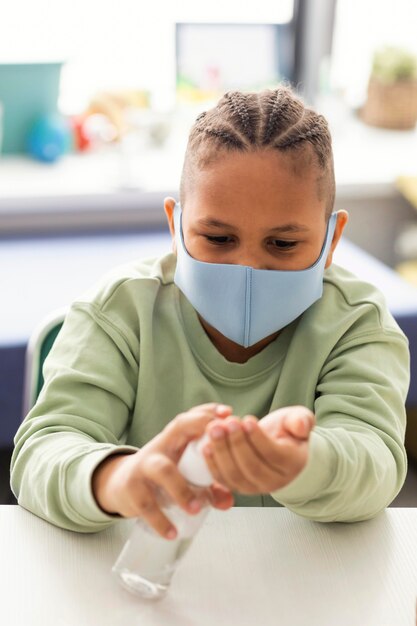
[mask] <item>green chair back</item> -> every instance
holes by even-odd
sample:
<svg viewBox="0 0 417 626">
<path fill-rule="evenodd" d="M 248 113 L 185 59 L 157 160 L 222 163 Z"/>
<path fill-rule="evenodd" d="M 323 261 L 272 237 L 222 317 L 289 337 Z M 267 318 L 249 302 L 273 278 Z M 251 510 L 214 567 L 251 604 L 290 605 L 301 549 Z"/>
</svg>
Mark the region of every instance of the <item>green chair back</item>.
<svg viewBox="0 0 417 626">
<path fill-rule="evenodd" d="M 28 344 L 26 352 L 24 382 L 23 413 L 23 418 L 28 413 L 35 403 L 44 384 L 43 369 L 44 362 L 50 351 L 62 327 L 67 310 L 65 309 L 60 309 L 53 312 L 38 325 L 31 335 Z"/>
<path fill-rule="evenodd" d="M 36 382 L 35 401 L 37 398 L 42 388 L 44 383 L 43 370 L 43 366 L 44 362 L 50 351 L 61 328 L 63 324 L 63 321 L 51 329 L 45 337 L 40 347 L 39 364 L 38 376 Z"/>
</svg>

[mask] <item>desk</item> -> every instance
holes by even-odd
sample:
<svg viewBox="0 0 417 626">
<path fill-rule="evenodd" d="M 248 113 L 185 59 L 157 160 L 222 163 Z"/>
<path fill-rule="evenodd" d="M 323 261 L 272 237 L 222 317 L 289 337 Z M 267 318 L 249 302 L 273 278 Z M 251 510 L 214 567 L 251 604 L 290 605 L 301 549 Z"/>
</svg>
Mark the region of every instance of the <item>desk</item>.
<svg viewBox="0 0 417 626">
<path fill-rule="evenodd" d="M 170 592 L 161 602 L 151 603 L 138 599 L 120 587 L 109 571 L 129 532 L 131 521 L 123 520 L 111 529 L 95 535 L 82 535 L 58 529 L 16 506 L 0 506 L 0 539 L 2 562 L 0 578 L 1 600 L 0 614 L 2 623 L 8 626 L 108 626 L 214 626 L 412 626 L 416 626 L 415 610 L 417 594 L 417 509 L 389 509 L 374 520 L 353 524 L 322 524 L 310 522 L 284 509 L 237 508 L 224 513 L 212 511 L 175 575 Z"/>
</svg>

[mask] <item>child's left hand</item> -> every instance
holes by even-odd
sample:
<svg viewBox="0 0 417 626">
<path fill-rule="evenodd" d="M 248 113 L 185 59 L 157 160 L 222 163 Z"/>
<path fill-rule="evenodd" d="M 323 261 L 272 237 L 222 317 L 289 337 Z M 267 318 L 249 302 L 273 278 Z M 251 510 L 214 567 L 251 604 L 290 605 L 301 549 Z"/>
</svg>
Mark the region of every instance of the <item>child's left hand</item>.
<svg viewBox="0 0 417 626">
<path fill-rule="evenodd" d="M 210 439 L 203 449 L 208 466 L 215 480 L 231 490 L 246 494 L 270 493 L 287 485 L 300 473 L 307 463 L 309 435 L 315 424 L 315 415 L 304 406 L 292 406 L 280 409 L 271 413 L 258 422 L 254 416 L 246 416 L 241 420 L 234 416 L 210 422 L 206 429 Z"/>
</svg>

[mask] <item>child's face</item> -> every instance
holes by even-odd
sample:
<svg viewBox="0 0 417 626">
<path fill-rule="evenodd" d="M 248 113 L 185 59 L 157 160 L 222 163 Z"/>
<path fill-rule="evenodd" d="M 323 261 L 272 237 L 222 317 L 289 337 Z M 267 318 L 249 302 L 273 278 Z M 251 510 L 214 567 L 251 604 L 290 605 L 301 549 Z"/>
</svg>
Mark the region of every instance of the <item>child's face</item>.
<svg viewBox="0 0 417 626">
<path fill-rule="evenodd" d="M 323 245 L 326 229 L 325 210 L 326 198 L 319 199 L 317 178 L 320 172 L 313 163 L 298 173 L 294 173 L 291 158 L 281 153 L 266 151 L 244 153 L 233 152 L 222 157 L 208 168 L 197 172 L 193 184 L 188 186 L 182 220 L 184 241 L 188 253 L 197 260 L 207 262 L 246 265 L 257 269 L 298 270 L 309 267 L 317 260 Z M 338 215 L 338 223 L 326 267 L 331 264 L 331 256 L 347 220 L 347 212 L 341 211 Z M 166 199 L 165 206 L 173 235 L 172 211 L 174 200 Z"/>
</svg>

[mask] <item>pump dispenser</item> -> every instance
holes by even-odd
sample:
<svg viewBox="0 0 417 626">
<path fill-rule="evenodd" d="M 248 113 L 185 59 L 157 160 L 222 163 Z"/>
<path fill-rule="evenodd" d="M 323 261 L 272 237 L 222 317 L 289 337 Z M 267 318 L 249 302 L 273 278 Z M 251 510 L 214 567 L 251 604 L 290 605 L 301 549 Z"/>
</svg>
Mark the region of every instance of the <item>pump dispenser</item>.
<svg viewBox="0 0 417 626">
<path fill-rule="evenodd" d="M 197 486 L 207 487 L 213 483 L 213 478 L 209 470 L 203 454 L 202 449 L 209 439 L 206 434 L 199 439 L 191 441 L 187 446 L 179 461 L 178 466 L 179 471 L 190 484 Z"/>
</svg>

